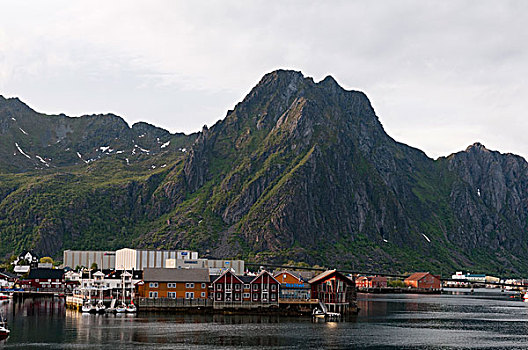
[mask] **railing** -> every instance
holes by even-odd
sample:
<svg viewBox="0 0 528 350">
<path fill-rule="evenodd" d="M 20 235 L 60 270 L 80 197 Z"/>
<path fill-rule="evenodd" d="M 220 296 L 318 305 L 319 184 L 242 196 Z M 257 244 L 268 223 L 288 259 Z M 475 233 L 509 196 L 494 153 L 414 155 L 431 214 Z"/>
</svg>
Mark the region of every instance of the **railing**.
<svg viewBox="0 0 528 350">
<path fill-rule="evenodd" d="M 137 298 L 137 305 L 140 309 L 143 308 L 183 308 L 206 307 L 212 307 L 213 303 L 211 299 L 195 299 L 173 298 Z"/>
<path fill-rule="evenodd" d="M 251 309 L 254 308 L 278 307 L 278 301 L 268 302 L 263 302 L 243 301 L 214 301 L 213 305 L 214 309 L 235 308 Z"/>
</svg>

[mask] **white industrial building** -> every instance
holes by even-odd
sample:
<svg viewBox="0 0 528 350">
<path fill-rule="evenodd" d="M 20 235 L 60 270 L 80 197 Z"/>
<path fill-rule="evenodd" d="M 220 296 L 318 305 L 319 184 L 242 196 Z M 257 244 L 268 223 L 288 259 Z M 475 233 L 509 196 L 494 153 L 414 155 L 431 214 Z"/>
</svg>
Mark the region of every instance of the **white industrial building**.
<svg viewBox="0 0 528 350">
<path fill-rule="evenodd" d="M 68 250 L 63 251 L 63 267 L 69 267 L 75 270 L 76 266 L 90 268 L 94 262 L 99 269 L 114 269 L 115 265 L 116 251 L 88 251 Z"/>
<path fill-rule="evenodd" d="M 136 249 L 124 248 L 116 251 L 115 268 L 117 270 L 142 270 L 146 268 L 166 268 L 166 262 L 168 259 L 185 260 L 198 260 L 198 253 L 187 250 L 177 250 L 173 251 L 163 250 L 142 250 Z"/>
</svg>

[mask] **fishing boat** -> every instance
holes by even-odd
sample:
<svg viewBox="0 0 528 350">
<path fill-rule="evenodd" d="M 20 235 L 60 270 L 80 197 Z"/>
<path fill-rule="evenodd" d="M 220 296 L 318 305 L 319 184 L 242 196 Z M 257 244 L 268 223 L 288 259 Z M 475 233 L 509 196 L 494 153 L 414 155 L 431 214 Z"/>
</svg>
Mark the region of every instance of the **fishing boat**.
<svg viewBox="0 0 528 350">
<path fill-rule="evenodd" d="M 101 299 L 100 301 L 98 301 L 95 307 L 95 312 L 98 313 L 105 313 L 106 309 L 106 307 Z"/>
<path fill-rule="evenodd" d="M 94 304 L 93 306 L 90 300 L 82 305 L 81 310 L 84 313 L 90 313 L 95 312 L 95 309 Z"/>
<path fill-rule="evenodd" d="M 132 301 L 131 304 L 129 304 L 126 308 L 126 312 L 129 313 L 135 313 L 137 312 L 137 308 L 136 307 L 133 303 Z"/>
<path fill-rule="evenodd" d="M 125 313 L 127 308 L 126 306 L 125 299 L 125 280 L 126 270 L 125 272 L 121 274 L 122 281 L 122 285 L 121 302 L 116 308 L 116 312 L 119 313 Z"/>
</svg>

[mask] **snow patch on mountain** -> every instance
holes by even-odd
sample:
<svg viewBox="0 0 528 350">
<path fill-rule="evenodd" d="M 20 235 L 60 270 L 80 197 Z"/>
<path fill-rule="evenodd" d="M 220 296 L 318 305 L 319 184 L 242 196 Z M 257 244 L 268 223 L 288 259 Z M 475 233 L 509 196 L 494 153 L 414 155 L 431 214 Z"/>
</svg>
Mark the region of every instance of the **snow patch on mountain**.
<svg viewBox="0 0 528 350">
<path fill-rule="evenodd" d="M 31 159 L 31 157 L 22 150 L 18 144 L 19 143 L 15 143 L 15 145 L 19 152 L 23 155 L 29 159 Z"/>
</svg>

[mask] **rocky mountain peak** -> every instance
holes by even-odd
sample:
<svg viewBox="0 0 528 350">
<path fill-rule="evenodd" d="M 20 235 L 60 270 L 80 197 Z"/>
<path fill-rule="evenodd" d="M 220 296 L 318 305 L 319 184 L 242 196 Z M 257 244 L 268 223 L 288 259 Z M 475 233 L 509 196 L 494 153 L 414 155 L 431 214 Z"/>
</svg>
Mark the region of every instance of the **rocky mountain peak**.
<svg viewBox="0 0 528 350">
<path fill-rule="evenodd" d="M 479 142 L 476 142 L 471 145 L 467 147 L 465 151 L 468 152 L 489 152 L 489 151 L 484 145 Z"/>
</svg>

